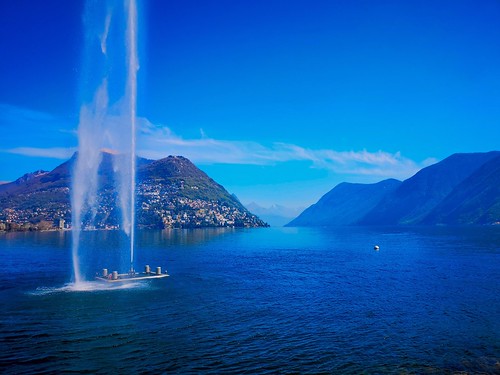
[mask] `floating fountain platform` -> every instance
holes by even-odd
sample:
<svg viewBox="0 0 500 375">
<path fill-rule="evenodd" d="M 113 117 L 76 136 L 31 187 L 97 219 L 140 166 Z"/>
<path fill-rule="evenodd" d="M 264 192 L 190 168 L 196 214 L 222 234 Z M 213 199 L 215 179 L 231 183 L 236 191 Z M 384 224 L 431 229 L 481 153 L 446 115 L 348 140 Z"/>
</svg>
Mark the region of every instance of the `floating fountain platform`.
<svg viewBox="0 0 500 375">
<path fill-rule="evenodd" d="M 146 264 L 144 272 L 137 273 L 133 269 L 127 273 L 121 274 L 116 271 L 111 272 L 113 273 L 108 273 L 108 269 L 103 269 L 101 275 L 96 276 L 96 280 L 104 282 L 115 283 L 133 282 L 143 280 L 163 278 L 169 276 L 166 270 L 163 274 L 160 267 L 156 267 L 156 271 L 152 272 L 148 264 L 147 266 Z"/>
</svg>

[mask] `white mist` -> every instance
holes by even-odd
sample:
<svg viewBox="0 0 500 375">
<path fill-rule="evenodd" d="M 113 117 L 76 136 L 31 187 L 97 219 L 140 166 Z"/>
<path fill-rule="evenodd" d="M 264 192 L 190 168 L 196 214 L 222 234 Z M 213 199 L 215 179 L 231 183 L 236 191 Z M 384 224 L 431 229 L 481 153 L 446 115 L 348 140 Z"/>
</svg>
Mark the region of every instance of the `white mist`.
<svg viewBox="0 0 500 375">
<path fill-rule="evenodd" d="M 130 253 L 130 268 L 133 270 L 135 233 L 135 186 L 136 160 L 135 147 L 136 125 L 137 72 L 139 67 L 137 48 L 137 8 L 135 0 L 92 2 L 87 3 L 84 20 L 85 26 L 85 42 L 81 93 L 83 98 L 80 113 L 78 131 L 78 152 L 73 170 L 71 195 L 73 232 L 72 237 L 73 275 L 75 285 L 85 281 L 79 257 L 82 251 L 81 240 L 82 222 L 89 226 L 93 226 L 99 203 L 99 169 L 102 159 L 102 150 L 107 149 L 113 150 L 113 174 L 118 195 L 116 203 L 122 213 L 120 227 L 127 236 L 129 244 L 125 250 Z"/>
</svg>

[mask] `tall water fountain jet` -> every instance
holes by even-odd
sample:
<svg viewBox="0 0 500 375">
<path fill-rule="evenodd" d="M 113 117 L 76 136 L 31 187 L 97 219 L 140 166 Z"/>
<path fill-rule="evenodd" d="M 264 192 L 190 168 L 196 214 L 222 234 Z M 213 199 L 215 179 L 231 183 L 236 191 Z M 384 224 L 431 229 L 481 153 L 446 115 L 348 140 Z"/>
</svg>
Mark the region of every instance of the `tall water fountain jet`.
<svg viewBox="0 0 500 375">
<path fill-rule="evenodd" d="M 137 48 L 137 8 L 135 0 L 128 0 L 127 5 L 128 10 L 127 25 L 127 34 L 128 46 L 127 50 L 128 64 L 128 75 L 127 84 L 129 104 L 130 134 L 131 139 L 130 150 L 130 166 L 131 170 L 130 177 L 129 193 L 130 201 L 129 209 L 130 225 L 130 270 L 133 271 L 134 259 L 135 231 L 135 187 L 136 165 L 136 154 L 135 150 L 136 146 L 136 114 L 137 92 L 137 72 L 139 68 Z"/>
<path fill-rule="evenodd" d="M 121 228 L 128 238 L 129 245 L 126 250 L 130 252 L 130 269 L 133 270 L 134 257 L 135 195 L 135 183 L 136 161 L 135 148 L 138 57 L 137 48 L 137 8 L 135 0 L 87 2 L 84 20 L 86 31 L 81 89 L 82 103 L 80 114 L 78 132 L 79 146 L 73 173 L 71 198 L 72 210 L 72 237 L 73 275 L 75 285 L 85 280 L 81 270 L 80 256 L 82 223 L 91 227 L 95 221 L 99 200 L 99 170 L 102 160 L 102 150 L 111 149 L 116 154 L 113 158 L 113 174 L 118 194 L 119 207 L 122 215 Z"/>
</svg>

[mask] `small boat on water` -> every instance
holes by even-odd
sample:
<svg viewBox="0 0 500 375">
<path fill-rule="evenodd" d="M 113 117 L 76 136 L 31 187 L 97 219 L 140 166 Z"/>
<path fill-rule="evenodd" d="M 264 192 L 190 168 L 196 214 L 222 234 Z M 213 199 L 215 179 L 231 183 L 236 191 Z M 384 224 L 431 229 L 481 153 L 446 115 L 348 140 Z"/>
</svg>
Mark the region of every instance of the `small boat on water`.
<svg viewBox="0 0 500 375">
<path fill-rule="evenodd" d="M 96 276 L 96 280 L 104 282 L 112 283 L 116 283 L 131 282 L 143 280 L 163 278 L 169 276 L 166 271 L 162 273 L 161 267 L 156 267 L 156 271 L 152 272 L 148 264 L 147 266 L 146 264 L 144 272 L 135 272 L 132 268 L 128 273 L 120 274 L 116 271 L 109 273 L 107 269 L 103 269 L 101 275 Z"/>
</svg>

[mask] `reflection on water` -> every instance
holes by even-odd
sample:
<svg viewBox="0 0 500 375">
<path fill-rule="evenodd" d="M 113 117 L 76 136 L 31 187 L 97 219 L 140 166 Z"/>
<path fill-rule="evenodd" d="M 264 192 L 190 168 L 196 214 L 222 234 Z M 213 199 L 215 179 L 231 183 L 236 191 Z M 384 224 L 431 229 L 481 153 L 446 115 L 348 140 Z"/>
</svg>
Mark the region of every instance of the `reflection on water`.
<svg viewBox="0 0 500 375">
<path fill-rule="evenodd" d="M 160 244 L 163 246 L 171 246 L 180 245 L 185 246 L 194 245 L 207 242 L 217 237 L 233 233 L 238 229 L 232 228 L 204 228 L 200 229 L 166 229 L 159 231 L 142 231 L 138 233 L 138 246 L 154 246 Z"/>
</svg>

